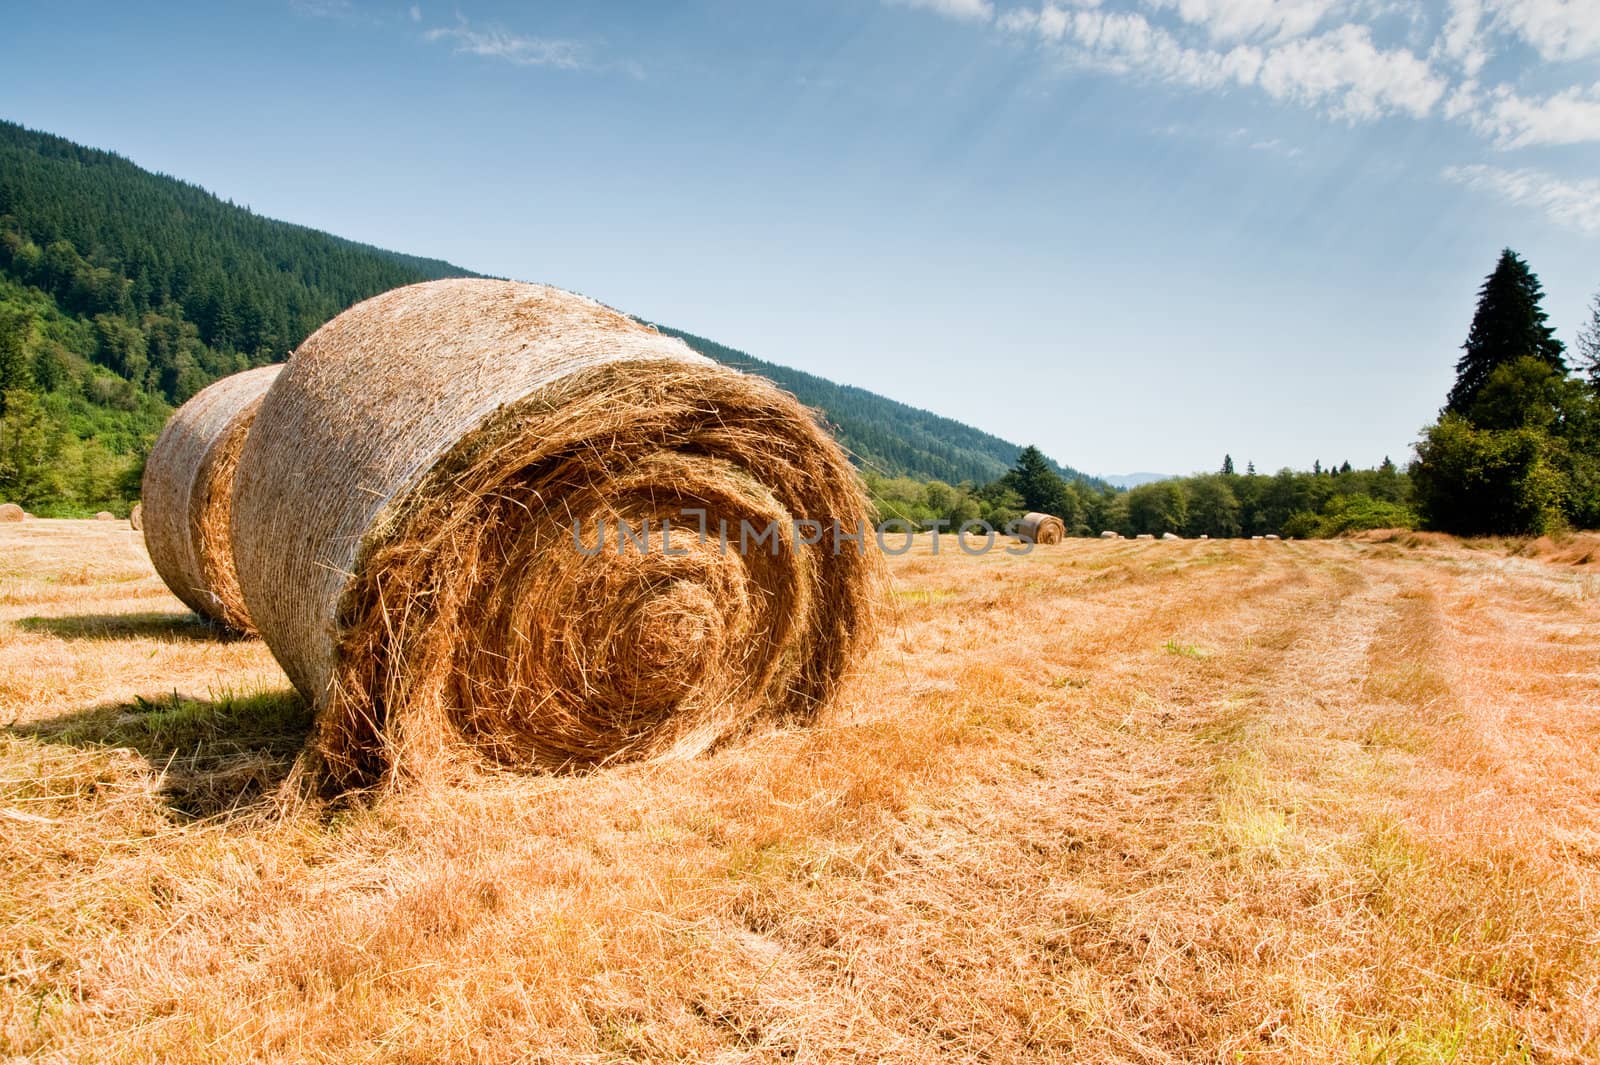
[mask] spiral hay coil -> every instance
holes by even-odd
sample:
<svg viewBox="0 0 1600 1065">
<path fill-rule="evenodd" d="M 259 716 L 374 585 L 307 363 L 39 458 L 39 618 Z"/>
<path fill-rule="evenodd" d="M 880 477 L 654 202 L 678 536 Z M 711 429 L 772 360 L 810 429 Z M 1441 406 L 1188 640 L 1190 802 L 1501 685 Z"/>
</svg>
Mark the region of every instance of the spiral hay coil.
<svg viewBox="0 0 1600 1065">
<path fill-rule="evenodd" d="M 358 786 L 468 760 L 506 765 L 560 767 L 698 751 L 757 722 L 808 719 L 834 692 L 870 627 L 878 562 L 852 546 L 795 534 L 795 521 L 866 523 L 868 504 L 845 458 L 799 403 L 766 382 L 728 369 L 596 302 L 545 286 L 459 278 L 399 288 L 341 313 L 304 343 L 262 405 L 242 458 L 233 516 L 234 549 L 245 598 L 261 635 L 318 714 L 309 760 L 325 788 Z M 742 525 L 780 530 L 769 549 L 723 549 L 720 532 Z M 654 529 L 646 551 L 618 531 Z"/>
<path fill-rule="evenodd" d="M 145 468 L 138 511 L 147 548 L 155 568 L 175 595 L 194 611 L 243 633 L 253 631 L 235 568 L 230 526 L 235 478 L 239 458 L 261 400 L 283 367 L 275 365 L 245 371 L 216 381 L 195 395 L 174 413 L 153 446 Z M 142 510 L 143 501 L 152 504 L 148 512 Z"/>
<path fill-rule="evenodd" d="M 1065 526 L 1061 519 L 1054 516 L 1031 511 L 1022 518 L 1017 527 L 1017 536 L 1026 541 L 1043 545 L 1049 545 L 1061 542 L 1065 536 Z"/>
</svg>

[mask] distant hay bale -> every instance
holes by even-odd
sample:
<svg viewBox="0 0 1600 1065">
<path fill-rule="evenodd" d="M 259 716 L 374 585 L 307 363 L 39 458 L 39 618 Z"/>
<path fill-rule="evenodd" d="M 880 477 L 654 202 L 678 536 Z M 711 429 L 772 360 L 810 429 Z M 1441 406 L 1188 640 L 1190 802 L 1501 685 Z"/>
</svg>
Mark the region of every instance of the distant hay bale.
<svg viewBox="0 0 1600 1065">
<path fill-rule="evenodd" d="M 851 534 L 869 522 L 868 502 L 846 458 L 803 406 L 765 381 L 719 366 L 684 345 L 594 301 L 545 286 L 457 278 L 396 289 L 345 311 L 303 343 L 262 405 L 242 456 L 231 528 L 240 581 L 255 625 L 297 688 L 314 702 L 317 723 L 301 771 L 326 790 L 411 778 L 475 762 L 556 768 L 698 752 L 757 723 L 808 720 L 829 699 L 863 647 L 879 595 L 879 559 L 826 535 L 816 544 L 793 534 L 794 521 L 838 522 Z M 637 529 L 655 527 L 648 551 L 620 544 L 619 521 Z M 757 533 L 776 526 L 779 540 L 741 552 L 738 540 L 745 522 Z M 661 522 L 671 521 L 671 555 L 661 542 Z"/>
<path fill-rule="evenodd" d="M 1165 541 L 1173 541 L 1182 540 L 1183 537 L 1173 532 L 1169 531 L 1162 534 L 1161 539 Z"/>
<path fill-rule="evenodd" d="M 136 503 L 130 511 L 129 522 L 131 527 L 136 530 L 143 530 L 142 509 L 142 503 Z"/>
<path fill-rule="evenodd" d="M 22 507 L 14 503 L 2 503 L 0 507 L 0 523 L 11 522 L 20 522 L 25 520 L 25 512 Z"/>
<path fill-rule="evenodd" d="M 1065 526 L 1060 518 L 1037 512 L 1029 512 L 1023 516 L 1017 527 L 1017 535 L 1022 540 L 1038 544 L 1049 545 L 1061 542 L 1065 536 Z"/>
<path fill-rule="evenodd" d="M 1122 538 L 1120 533 L 1108 530 L 1100 533 L 1100 538 L 1104 540 L 1118 540 Z"/>
<path fill-rule="evenodd" d="M 245 371 L 218 380 L 192 397 L 172 415 L 149 454 L 140 495 L 152 503 L 148 513 L 139 508 L 140 524 L 152 562 L 171 591 L 194 611 L 240 632 L 253 632 L 235 569 L 230 529 L 234 483 L 239 457 L 262 399 L 283 367 L 274 365 Z"/>
<path fill-rule="evenodd" d="M 1280 536 L 1276 534 L 1266 534 L 1264 538 L 1270 541 L 1275 541 L 1280 539 Z"/>
<path fill-rule="evenodd" d="M 108 511 L 100 511 L 95 514 L 95 520 L 100 521 L 112 521 L 116 520 L 114 514 Z"/>
<path fill-rule="evenodd" d="M 1137 534 L 1136 539 L 1141 540 L 1154 540 L 1155 538 L 1153 534 L 1145 533 L 1143 534 Z"/>
</svg>

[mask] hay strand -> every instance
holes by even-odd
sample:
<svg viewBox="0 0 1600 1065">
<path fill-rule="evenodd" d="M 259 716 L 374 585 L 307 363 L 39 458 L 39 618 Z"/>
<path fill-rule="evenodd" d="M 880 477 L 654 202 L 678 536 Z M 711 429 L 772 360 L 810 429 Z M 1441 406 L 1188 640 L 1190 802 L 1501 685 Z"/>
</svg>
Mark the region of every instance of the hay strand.
<svg viewBox="0 0 1600 1065">
<path fill-rule="evenodd" d="M 397 289 L 348 310 L 305 341 L 264 403 L 242 457 L 233 521 L 235 556 L 250 615 L 293 682 L 317 706 L 317 726 L 305 763 L 326 789 L 359 786 L 470 763 L 558 768 L 699 751 L 758 722 L 808 719 L 829 698 L 862 645 L 876 601 L 876 558 L 792 535 L 793 520 L 865 524 L 868 505 L 849 463 L 802 406 L 764 381 L 728 370 L 599 303 L 545 286 L 449 279 Z M 721 549 L 723 522 L 736 540 L 742 524 L 783 530 L 775 549 Z M 647 551 L 618 540 L 622 523 L 656 531 Z M 704 510 L 706 537 L 685 510 Z"/>
<path fill-rule="evenodd" d="M 1058 517 L 1037 512 L 1028 512 L 1020 521 L 1017 528 L 1017 535 L 1022 540 L 1042 545 L 1050 545 L 1060 543 L 1065 537 L 1065 527 L 1063 521 Z"/>
<path fill-rule="evenodd" d="M 282 367 L 274 365 L 233 374 L 204 388 L 175 412 L 152 448 L 144 474 L 140 496 L 153 504 L 148 514 L 139 509 L 146 545 L 155 567 L 174 594 L 196 612 L 240 632 L 254 631 L 234 566 L 230 524 L 235 473 L 257 409 Z"/>
</svg>

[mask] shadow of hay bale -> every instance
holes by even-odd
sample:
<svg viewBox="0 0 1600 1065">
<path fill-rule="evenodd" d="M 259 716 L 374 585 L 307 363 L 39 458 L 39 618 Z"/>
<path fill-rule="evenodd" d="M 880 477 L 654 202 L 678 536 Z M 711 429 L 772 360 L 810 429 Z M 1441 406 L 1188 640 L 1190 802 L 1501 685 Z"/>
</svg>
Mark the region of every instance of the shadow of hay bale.
<svg viewBox="0 0 1600 1065">
<path fill-rule="evenodd" d="M 109 614 L 25 617 L 13 623 L 24 631 L 49 634 L 67 640 L 115 640 L 133 638 L 149 638 L 229 643 L 250 638 L 193 613 L 146 613 Z"/>
<path fill-rule="evenodd" d="M 312 714 L 309 705 L 291 689 L 207 700 L 175 693 L 155 698 L 137 697 L 131 702 L 101 705 L 48 720 L 5 728 L 11 735 L 88 750 L 121 747 L 139 752 L 161 778 L 161 796 L 171 811 L 182 818 L 207 818 L 237 812 L 272 794 L 288 776 L 311 728 Z"/>
</svg>

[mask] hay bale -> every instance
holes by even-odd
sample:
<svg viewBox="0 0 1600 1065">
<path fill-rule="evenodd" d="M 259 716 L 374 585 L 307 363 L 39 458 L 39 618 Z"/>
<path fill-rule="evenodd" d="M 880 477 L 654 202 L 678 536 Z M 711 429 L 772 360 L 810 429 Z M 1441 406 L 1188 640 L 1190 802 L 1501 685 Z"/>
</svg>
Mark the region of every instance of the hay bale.
<svg viewBox="0 0 1600 1065">
<path fill-rule="evenodd" d="M 1108 530 L 1100 533 L 1100 538 L 1104 540 L 1119 540 L 1122 538 L 1120 533 Z"/>
<path fill-rule="evenodd" d="M 100 511 L 95 514 L 94 520 L 101 521 L 115 521 L 115 515 L 108 511 Z"/>
<path fill-rule="evenodd" d="M 1061 519 L 1054 516 L 1036 512 L 1029 512 L 1023 516 L 1017 527 L 1017 537 L 1026 542 L 1048 545 L 1059 543 L 1065 538 L 1065 526 Z"/>
<path fill-rule="evenodd" d="M 173 594 L 198 613 L 240 632 L 253 631 L 234 565 L 230 526 L 234 481 L 239 458 L 261 400 L 283 367 L 269 366 L 238 373 L 214 382 L 187 401 L 169 420 L 152 449 L 145 468 L 140 496 L 153 504 L 149 513 L 139 512 L 145 540 L 153 564 Z"/>
<path fill-rule="evenodd" d="M 1162 534 L 1161 539 L 1165 541 L 1176 541 L 1184 539 L 1181 536 L 1169 531 Z"/>
<path fill-rule="evenodd" d="M 1154 535 L 1146 533 L 1144 534 L 1137 534 L 1136 539 L 1139 540 L 1154 540 Z"/>
<path fill-rule="evenodd" d="M 1266 534 L 1264 539 L 1271 541 L 1275 541 L 1280 540 L 1280 536 L 1276 534 Z"/>
<path fill-rule="evenodd" d="M 594 301 L 545 286 L 455 278 L 397 289 L 349 309 L 305 341 L 263 403 L 241 459 L 232 523 L 235 557 L 250 616 L 294 684 L 314 703 L 317 723 L 300 770 L 326 790 L 420 776 L 476 763 L 557 768 L 696 751 L 760 722 L 807 721 L 831 695 L 863 646 L 878 598 L 879 559 L 827 538 L 810 546 L 783 529 L 780 550 L 739 551 L 741 520 L 762 531 L 770 521 L 868 522 L 868 502 L 846 458 L 801 404 L 761 379 L 732 371 Z M 617 521 L 657 523 L 649 552 L 618 546 Z M 607 544 L 591 556 L 574 544 L 574 523 L 592 547 L 597 520 L 606 522 Z M 703 541 L 684 508 L 704 509 L 709 536 Z M 671 557 L 659 539 L 661 520 L 672 521 Z M 718 520 L 727 522 L 733 544 L 721 550 Z"/>
<path fill-rule="evenodd" d="M 0 507 L 0 523 L 13 522 L 20 522 L 25 520 L 25 512 L 22 507 L 14 503 L 2 503 Z"/>
<path fill-rule="evenodd" d="M 143 529 L 142 507 L 142 503 L 136 503 L 130 511 L 129 523 L 132 528 L 137 531 Z"/>
</svg>

